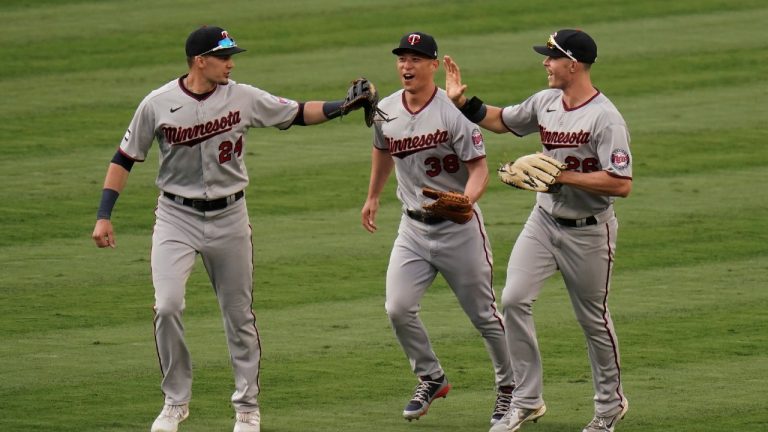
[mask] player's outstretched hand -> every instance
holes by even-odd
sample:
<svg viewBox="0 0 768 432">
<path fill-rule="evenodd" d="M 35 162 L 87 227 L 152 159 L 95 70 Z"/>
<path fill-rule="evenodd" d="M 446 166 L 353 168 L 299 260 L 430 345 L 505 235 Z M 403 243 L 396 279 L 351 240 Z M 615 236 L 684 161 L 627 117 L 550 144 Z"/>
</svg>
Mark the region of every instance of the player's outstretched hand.
<svg viewBox="0 0 768 432">
<path fill-rule="evenodd" d="M 106 219 L 98 219 L 91 237 L 99 248 L 109 247 L 114 248 L 116 247 L 116 243 L 112 225 L 110 220 Z"/>
<path fill-rule="evenodd" d="M 346 115 L 350 112 L 358 109 L 363 108 L 365 122 L 368 127 L 373 126 L 375 115 L 382 113 L 378 106 L 379 97 L 378 93 L 373 83 L 363 77 L 357 79 L 353 80 L 341 107 L 341 114 Z"/>
<path fill-rule="evenodd" d="M 461 76 L 459 66 L 454 62 L 450 56 L 446 55 L 444 57 L 444 67 L 446 75 L 445 84 L 445 90 L 449 98 L 453 101 L 455 105 L 459 106 L 462 98 L 467 88 L 467 85 L 463 85 L 461 81 Z"/>
</svg>

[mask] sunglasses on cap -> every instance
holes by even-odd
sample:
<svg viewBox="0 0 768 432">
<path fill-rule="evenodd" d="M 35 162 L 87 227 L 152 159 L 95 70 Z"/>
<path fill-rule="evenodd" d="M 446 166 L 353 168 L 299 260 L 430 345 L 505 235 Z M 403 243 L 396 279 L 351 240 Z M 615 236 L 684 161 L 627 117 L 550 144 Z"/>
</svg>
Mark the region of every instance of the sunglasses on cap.
<svg viewBox="0 0 768 432">
<path fill-rule="evenodd" d="M 557 43 L 555 39 L 554 34 L 553 34 L 549 36 L 549 38 L 546 44 L 547 48 L 551 49 L 555 49 L 559 51 L 565 55 L 567 57 L 573 61 L 579 62 L 578 61 L 578 60 L 570 54 L 570 52 L 565 50 Z"/>
<path fill-rule="evenodd" d="M 203 53 L 199 54 L 199 56 L 202 56 L 214 53 L 218 51 L 230 48 L 237 47 L 235 40 L 229 37 L 225 37 L 218 42 L 217 46 Z"/>
</svg>

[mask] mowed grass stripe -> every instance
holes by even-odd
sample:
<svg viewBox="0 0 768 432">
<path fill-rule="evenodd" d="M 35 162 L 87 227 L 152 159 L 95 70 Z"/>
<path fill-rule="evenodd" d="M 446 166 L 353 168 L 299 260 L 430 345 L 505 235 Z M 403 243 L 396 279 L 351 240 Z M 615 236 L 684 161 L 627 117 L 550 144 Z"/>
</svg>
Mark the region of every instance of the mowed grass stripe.
<svg viewBox="0 0 768 432">
<path fill-rule="evenodd" d="M 35 49 L 23 51 L 13 46 L 8 47 L 11 59 L 24 53 L 27 67 L 37 70 L 61 72 L 81 66 L 65 53 L 91 59 L 94 66 L 109 64 L 118 67 L 129 67 L 138 63 L 151 64 L 151 59 L 168 58 L 177 52 L 174 44 L 192 25 L 210 22 L 212 17 L 232 28 L 238 28 L 239 39 L 261 53 L 284 52 L 290 50 L 308 51 L 333 45 L 348 46 L 353 45 L 366 46 L 372 39 L 381 43 L 391 40 L 391 32 L 402 33 L 417 26 L 459 34 L 485 33 L 507 31 L 511 26 L 518 30 L 548 27 L 554 22 L 570 22 L 596 24 L 625 21 L 627 17 L 641 18 L 687 16 L 690 9 L 687 4 L 647 2 L 638 2 L 608 9 L 600 1 L 581 1 L 577 8 L 553 7 L 544 15 L 536 4 L 514 4 L 498 0 L 473 4 L 471 13 L 463 2 L 425 2 L 417 4 L 401 0 L 378 5 L 370 4 L 364 6 L 349 0 L 335 0 L 326 2 L 305 1 L 284 3 L 233 1 L 230 8 L 198 4 L 189 8 L 189 2 L 133 2 L 130 8 L 119 2 L 79 2 L 38 8 L 15 8 L 13 3 L 4 4 L 3 12 L 9 24 L 0 35 L 5 41 L 25 32 L 24 22 L 36 21 L 47 31 L 27 38 L 27 44 Z M 726 5 L 714 0 L 697 3 L 698 14 L 721 15 L 730 10 L 752 10 L 765 6 L 762 2 L 755 0 Z M 78 32 L 78 23 L 61 20 L 62 16 L 83 17 L 82 21 L 88 24 L 89 33 Z M 19 73 L 22 63 L 12 63 L 2 72 L 10 77 Z M 122 25 L 130 21 L 132 31 L 125 31 Z M 680 24 L 687 25 L 686 19 L 678 18 Z M 461 24 L 445 25 L 452 21 Z M 168 32 L 157 32 L 162 27 Z"/>
<path fill-rule="evenodd" d="M 689 361 L 697 361 L 696 351 L 718 346 L 721 352 L 710 354 L 709 359 L 728 354 L 728 340 L 733 349 L 741 350 L 768 338 L 760 329 L 749 324 L 767 314 L 768 294 L 746 287 L 732 287 L 732 274 L 749 274 L 752 282 L 768 278 L 768 267 L 761 258 L 684 267 L 677 269 L 678 276 L 657 270 L 616 273 L 611 302 L 621 339 L 628 338 L 632 347 L 647 337 L 653 337 L 657 344 L 649 348 L 686 349 L 691 355 Z M 396 342 L 388 336 L 391 332 L 383 309 L 383 287 L 361 298 L 338 301 L 317 301 L 306 305 L 299 302 L 257 310 L 257 318 L 262 325 L 261 333 L 265 343 L 274 348 L 264 353 L 265 357 L 291 361 L 325 352 L 330 348 L 341 351 L 339 362 L 347 353 L 353 359 L 360 350 L 394 349 Z M 3 369 L 7 384 L 26 379 L 20 373 L 39 362 L 41 366 L 51 358 L 73 359 L 85 351 L 113 351 L 114 358 L 102 358 L 111 367 L 132 366 L 125 356 L 139 348 L 155 349 L 147 337 L 151 332 L 151 308 L 146 306 L 142 321 L 119 323 L 119 317 L 103 316 L 103 320 L 114 321 L 111 326 L 41 329 L 22 338 L 5 334 L 2 345 L 4 351 L 18 353 L 18 361 Z M 479 336 L 461 311 L 453 295 L 441 279 L 425 297 L 423 316 L 436 345 L 463 344 L 479 344 Z M 536 307 L 538 327 L 543 346 L 560 343 L 557 335 L 567 334 L 580 339 L 578 327 L 572 315 L 562 281 L 556 277 L 548 282 Z M 200 292 L 200 283 L 191 286 L 186 317 L 191 345 L 207 346 L 224 344 L 219 316 L 210 292 Z M 218 358 L 227 361 L 217 350 L 201 350 L 201 360 Z M 92 364 L 84 363 L 68 365 L 90 374 Z M 630 357 L 627 361 L 639 368 L 643 363 Z M 667 295 L 673 291 L 686 302 L 681 302 Z M 656 360 L 663 360 L 668 353 L 658 353 Z M 698 274 L 699 278 L 689 279 L 683 275 Z M 579 349 L 577 344 L 564 343 L 572 349 Z M 709 342 L 702 344 L 702 336 L 707 336 Z M 51 374 L 57 374 L 56 370 L 47 370 Z"/>
<path fill-rule="evenodd" d="M 362 401 L 354 394 L 345 392 L 344 376 L 352 373 L 364 375 L 370 364 L 360 357 L 359 343 L 350 351 L 340 348 L 332 334 L 324 334 L 326 350 L 311 343 L 300 351 L 302 357 L 291 356 L 282 347 L 276 347 L 280 355 L 265 355 L 263 405 L 282 415 L 273 415 L 275 425 L 295 426 L 297 410 L 318 419 L 317 430 L 333 430 L 340 418 L 346 418 L 343 407 L 351 403 L 382 417 L 381 426 L 405 427 L 397 415 L 413 379 L 399 366 L 405 361 L 392 341 L 387 347 L 375 342 L 367 343 L 376 333 L 388 340 L 386 326 L 374 326 L 366 335 L 366 359 L 376 359 L 376 369 L 392 371 L 387 379 L 377 385 L 377 400 Z M 625 361 L 628 395 L 641 394 L 646 396 L 632 401 L 636 427 L 645 427 L 679 417 L 670 412 L 680 408 L 694 420 L 706 417 L 715 422 L 723 420 L 706 410 L 706 398 L 700 395 L 708 386 L 735 397 L 720 405 L 741 411 L 742 415 L 730 419 L 731 423 L 748 425 L 759 419 L 757 412 L 760 402 L 756 400 L 740 401 L 736 396 L 742 392 L 739 382 L 759 388 L 766 381 L 759 372 L 767 364 L 764 358 L 721 359 L 690 350 L 673 343 L 658 359 L 643 359 L 643 363 L 654 366 L 639 367 Z M 95 396 L 91 389 L 110 387 L 116 378 L 131 379 L 123 387 L 135 387 L 137 391 L 157 385 L 149 366 L 136 370 L 130 368 L 130 363 L 138 362 L 150 355 L 150 343 L 142 350 L 130 349 L 127 368 L 114 368 L 122 362 L 85 364 L 65 378 L 51 370 L 51 379 L 47 384 L 31 388 L 20 383 L 17 392 L 6 393 L 15 400 L 10 406 L 20 408 L 34 400 L 36 394 L 50 394 L 57 388 L 67 388 L 67 400 L 59 396 L 51 399 L 52 407 L 64 407 Z M 551 426 L 572 421 L 574 413 L 589 417 L 588 397 L 590 388 L 584 352 L 574 343 L 568 353 L 552 353 L 548 346 L 550 340 L 561 340 L 569 334 L 540 332 L 545 361 L 548 402 L 558 415 L 548 418 Z M 442 357 L 456 387 L 450 398 L 440 403 L 445 411 L 432 410 L 431 427 L 447 427 L 460 414 L 466 421 L 483 417 L 493 395 L 487 381 L 491 380 L 482 361 L 475 364 L 475 370 L 466 375 L 466 359 L 445 353 Z M 212 321 L 190 322 L 197 334 L 211 332 L 201 339 L 191 334 L 190 342 L 196 361 L 197 378 L 199 383 L 225 383 L 229 375 L 227 362 L 221 351 L 200 349 L 206 346 L 215 348 L 222 340 Z M 449 335 L 444 342 L 438 333 L 436 347 L 440 349 L 451 343 L 483 360 L 484 353 L 477 335 L 468 344 Z M 115 409 L 101 408 L 92 413 L 101 418 L 112 413 L 123 420 L 131 414 L 117 404 Z M 100 345 L 91 344 L 81 355 L 104 349 L 120 349 L 106 340 Z M 320 402 L 313 404 L 297 404 L 296 400 L 308 393 L 313 394 Z M 714 338 L 711 349 L 727 354 L 729 349 Z M 196 415 L 214 421 L 217 414 L 204 411 Z M 220 384 L 210 388 L 226 395 L 226 385 Z M 688 363 L 678 361 L 681 351 L 690 356 Z M 105 401 L 120 402 L 116 395 L 105 394 Z M 289 376 L 269 374 L 284 369 L 291 370 Z M 664 346 L 664 341 L 646 337 L 657 346 Z M 364 421 L 359 416 L 349 415 L 351 423 Z M 625 356 L 639 358 L 638 354 L 625 349 Z M 575 370 L 581 370 L 581 379 L 573 381 Z M 143 404 L 147 417 L 152 417 L 152 409 Z M 623 337 L 625 346 L 634 346 L 629 338 Z M 69 341 L 69 347 L 77 346 L 76 338 Z M 91 373 L 91 368 L 98 368 L 99 373 Z M 294 340 L 294 345 L 302 344 L 302 340 Z M 633 327 L 624 322 L 623 329 Z M 266 336 L 264 344 L 271 343 Z M 660 401 L 667 407 L 659 407 Z M 146 420 L 136 419 L 139 424 Z"/>
<path fill-rule="evenodd" d="M 732 51 L 752 50 L 752 66 L 761 67 L 756 51 L 766 50 L 768 42 L 754 37 L 768 18 L 768 8 L 712 13 L 697 13 L 679 16 L 647 19 L 640 17 L 613 22 L 598 22 L 589 27 L 590 32 L 600 42 L 601 55 L 594 73 L 606 69 L 604 80 L 611 80 L 619 77 L 646 78 L 621 67 L 633 67 L 658 57 L 669 57 L 664 68 L 657 71 L 665 75 L 681 70 L 678 60 L 708 54 L 699 61 L 711 61 Z M 254 47 L 237 59 L 235 79 L 269 89 L 299 91 L 313 98 L 320 91 L 334 90 L 345 77 L 337 71 L 356 71 L 367 74 L 378 83 L 397 86 L 396 76 L 390 51 L 393 45 L 392 36 L 383 40 L 364 40 L 369 45 L 357 46 L 347 44 L 318 47 L 309 52 L 289 50 L 268 54 Z M 0 109 L 0 115 L 17 112 L 26 113 L 46 106 L 51 108 L 98 103 L 113 95 L 136 100 L 158 85 L 164 76 L 169 80 L 185 69 L 183 54 L 178 47 L 173 49 L 174 55 L 153 57 L 147 48 L 171 45 L 176 41 L 157 40 L 145 45 L 144 55 L 164 60 L 133 64 L 126 68 L 110 61 L 97 68 L 84 64 L 81 69 L 62 74 L 59 80 L 39 80 L 34 88 L 20 85 L 28 80 L 28 76 L 11 75 L 0 84 L 0 89 L 12 98 L 25 94 L 27 98 L 23 106 L 6 105 Z M 485 31 L 475 35 L 446 34 L 440 39 L 443 53 L 454 55 L 471 74 L 468 78 L 485 81 L 482 77 L 489 73 L 504 71 L 527 71 L 539 69 L 538 58 L 530 48 L 550 27 L 540 26 L 532 29 L 500 32 Z M 620 85 L 624 91 L 648 91 L 649 85 L 640 85 Z M 98 101 L 91 94 L 80 90 L 94 85 L 100 89 Z M 670 85 L 657 74 L 647 76 L 660 85 Z M 722 62 L 717 69 L 743 69 Z M 52 33 L 45 33 L 50 38 L 43 41 L 47 46 L 54 40 Z M 74 85 L 61 87 L 60 80 L 71 81 Z M 745 62 L 744 56 L 733 56 L 733 60 Z M 508 91 L 495 82 L 495 90 Z M 110 48 L 115 45 L 106 40 L 103 45 Z M 67 58 L 78 57 L 76 52 L 70 52 Z M 690 79 L 688 85 L 695 84 L 700 80 Z M 89 58 L 87 51 L 78 58 Z M 147 31 L 148 35 L 158 37 L 155 32 Z M 639 34 L 644 43 L 636 43 Z M 99 45 L 90 43 L 85 46 L 92 48 Z M 714 32 L 722 37 L 711 38 Z M 131 52 L 128 47 L 120 52 Z M 350 61 L 339 62 L 339 57 Z M 684 26 L 685 32 L 676 31 Z"/>
</svg>

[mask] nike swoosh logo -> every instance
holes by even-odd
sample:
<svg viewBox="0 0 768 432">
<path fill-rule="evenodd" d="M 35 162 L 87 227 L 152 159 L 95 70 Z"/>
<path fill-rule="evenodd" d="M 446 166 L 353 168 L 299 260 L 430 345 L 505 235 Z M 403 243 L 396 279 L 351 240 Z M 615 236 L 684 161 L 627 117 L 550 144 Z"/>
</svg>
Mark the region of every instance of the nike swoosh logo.
<svg viewBox="0 0 768 432">
<path fill-rule="evenodd" d="M 177 111 L 183 107 L 184 106 L 180 106 L 175 108 L 170 108 L 170 112 L 173 113 Z"/>
<path fill-rule="evenodd" d="M 549 112 L 553 112 L 557 110 L 555 109 L 549 109 L 549 108 L 545 111 L 549 113 Z"/>
</svg>

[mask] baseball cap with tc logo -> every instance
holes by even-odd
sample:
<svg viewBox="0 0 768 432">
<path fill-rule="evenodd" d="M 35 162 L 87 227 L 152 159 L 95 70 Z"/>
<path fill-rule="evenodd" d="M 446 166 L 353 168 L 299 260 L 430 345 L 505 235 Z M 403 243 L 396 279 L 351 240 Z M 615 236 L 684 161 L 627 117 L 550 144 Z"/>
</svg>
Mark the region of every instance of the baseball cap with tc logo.
<svg viewBox="0 0 768 432">
<path fill-rule="evenodd" d="M 413 32 L 405 35 L 401 38 L 399 47 L 392 50 L 392 54 L 399 55 L 406 52 L 414 52 L 432 59 L 437 59 L 438 51 L 436 42 L 432 36 L 421 32 Z"/>
<path fill-rule="evenodd" d="M 586 33 L 580 30 L 570 29 L 562 29 L 551 35 L 544 46 L 534 46 L 533 49 L 540 54 L 555 58 L 563 57 L 567 57 L 572 60 L 584 63 L 595 63 L 597 56 L 597 47 L 595 41 Z"/>
<path fill-rule="evenodd" d="M 192 57 L 206 55 L 224 57 L 245 51 L 246 50 L 238 47 L 235 40 L 230 37 L 227 31 L 222 28 L 214 26 L 203 26 L 190 34 L 187 39 L 185 48 L 187 57 Z"/>
</svg>

